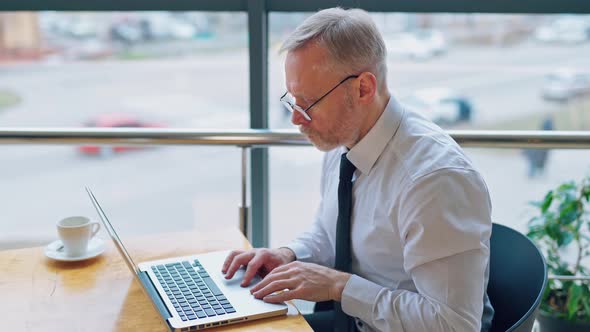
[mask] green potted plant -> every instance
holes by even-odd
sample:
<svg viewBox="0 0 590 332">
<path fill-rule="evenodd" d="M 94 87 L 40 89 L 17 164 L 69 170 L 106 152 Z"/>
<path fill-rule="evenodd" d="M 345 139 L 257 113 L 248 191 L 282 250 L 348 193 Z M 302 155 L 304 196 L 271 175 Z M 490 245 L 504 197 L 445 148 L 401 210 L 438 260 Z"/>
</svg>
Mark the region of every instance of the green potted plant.
<svg viewBox="0 0 590 332">
<path fill-rule="evenodd" d="M 577 183 L 573 181 L 564 183 L 549 191 L 541 201 L 530 203 L 536 207 L 538 213 L 529 222 L 528 237 L 535 241 L 545 257 L 548 268 L 549 280 L 545 290 L 537 319 L 540 324 L 542 332 L 565 331 L 573 332 L 580 331 L 590 331 L 590 291 L 588 273 L 588 269 L 584 264 L 584 259 L 590 255 L 590 219 L 588 214 L 590 206 L 590 176 Z"/>
</svg>

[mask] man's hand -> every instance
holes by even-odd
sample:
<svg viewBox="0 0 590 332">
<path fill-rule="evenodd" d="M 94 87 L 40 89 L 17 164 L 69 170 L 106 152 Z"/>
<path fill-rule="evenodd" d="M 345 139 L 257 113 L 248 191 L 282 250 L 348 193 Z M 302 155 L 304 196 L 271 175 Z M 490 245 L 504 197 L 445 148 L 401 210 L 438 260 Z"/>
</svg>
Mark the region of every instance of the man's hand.
<svg viewBox="0 0 590 332">
<path fill-rule="evenodd" d="M 299 299 L 317 302 L 322 301 L 331 300 L 340 301 L 343 289 L 351 276 L 351 274 L 339 271 L 315 264 L 299 262 L 293 262 L 276 268 L 270 273 L 259 283 L 250 290 L 255 297 L 271 303 L 277 303 L 294 299 Z"/>
<path fill-rule="evenodd" d="M 261 248 L 262 249 L 240 250 L 235 250 L 230 253 L 223 264 L 222 271 L 225 275 L 225 279 L 231 279 L 237 270 L 242 266 L 247 266 L 241 286 L 245 287 L 249 285 L 251 281 L 257 273 L 263 277 L 278 267 L 291 262 L 295 260 L 295 255 L 290 249 L 286 248 L 271 249 Z"/>
</svg>

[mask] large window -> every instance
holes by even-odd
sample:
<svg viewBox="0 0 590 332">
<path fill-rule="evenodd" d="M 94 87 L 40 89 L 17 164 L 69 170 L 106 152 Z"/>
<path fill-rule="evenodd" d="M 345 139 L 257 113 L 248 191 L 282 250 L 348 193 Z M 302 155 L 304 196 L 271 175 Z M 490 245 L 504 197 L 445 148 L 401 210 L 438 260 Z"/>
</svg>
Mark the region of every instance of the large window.
<svg viewBox="0 0 590 332">
<path fill-rule="evenodd" d="M 249 99 L 247 21 L 246 13 L 188 12 L 6 12 L 0 14 L 0 127 L 139 127 L 241 129 L 249 128 Z M 0 200 L 4 202 L 1 216 L 3 233 L 25 238 L 32 233 L 54 235 L 54 223 L 65 216 L 80 214 L 97 217 L 84 191 L 84 185 L 92 186 L 107 212 L 122 229 L 135 233 L 178 231 L 196 226 L 204 228 L 222 224 L 237 226 L 240 179 L 240 151 L 235 148 L 207 147 L 174 147 L 164 146 L 135 149 L 119 146 L 98 146 L 93 144 L 76 146 L 3 145 L 0 157 Z"/>
<path fill-rule="evenodd" d="M 184 127 L 210 129 L 244 129 L 249 127 L 249 88 L 248 21 L 246 12 L 0 12 L 0 127 Z M 396 98 L 446 129 L 522 129 L 587 130 L 590 126 L 590 19 L 588 15 L 515 15 L 371 13 L 388 47 L 388 85 Z M 60 216 L 94 213 L 84 194 L 83 185 L 91 185 L 113 215 L 126 222 L 130 231 L 145 232 L 203 227 L 225 223 L 236 226 L 240 184 L 239 150 L 234 148 L 162 147 L 131 150 L 116 146 L 3 146 L 0 163 L 6 171 L 0 174 L 0 199 L 6 202 L 2 215 L 7 232 L 48 231 Z M 495 220 L 519 227 L 526 221 L 526 203 L 567 177 L 578 178 L 587 172 L 583 152 L 548 151 L 543 173 L 529 174 L 530 153 L 512 150 L 470 149 L 466 151 L 486 177 L 492 194 Z M 310 148 L 270 148 L 271 246 L 281 245 L 311 224 L 319 198 L 319 176 L 322 153 Z M 285 90 L 283 69 L 284 55 L 277 53 L 283 38 L 312 13 L 271 13 L 269 17 L 269 116 L 271 129 L 291 128 L 290 115 L 277 100 Z M 500 159 L 511 167 L 499 172 L 496 161 Z"/>
</svg>

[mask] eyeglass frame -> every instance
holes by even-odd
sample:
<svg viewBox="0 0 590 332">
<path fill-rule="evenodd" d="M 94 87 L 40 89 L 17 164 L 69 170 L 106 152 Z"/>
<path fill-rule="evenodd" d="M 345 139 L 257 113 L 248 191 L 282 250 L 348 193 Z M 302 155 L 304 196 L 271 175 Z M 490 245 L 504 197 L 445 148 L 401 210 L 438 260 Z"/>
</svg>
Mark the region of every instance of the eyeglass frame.
<svg viewBox="0 0 590 332">
<path fill-rule="evenodd" d="M 311 118 L 307 112 L 314 106 L 320 102 L 320 101 L 326 97 L 333 91 L 346 81 L 352 78 L 357 78 L 361 75 L 349 75 L 337 84 L 327 92 L 309 106 L 305 110 L 300 106 L 296 104 L 292 104 L 288 101 L 284 99 L 287 94 L 289 94 L 289 91 L 286 91 L 280 98 L 280 102 L 287 107 L 289 111 L 293 112 L 296 111 L 303 115 L 306 120 L 311 121 Z"/>
</svg>

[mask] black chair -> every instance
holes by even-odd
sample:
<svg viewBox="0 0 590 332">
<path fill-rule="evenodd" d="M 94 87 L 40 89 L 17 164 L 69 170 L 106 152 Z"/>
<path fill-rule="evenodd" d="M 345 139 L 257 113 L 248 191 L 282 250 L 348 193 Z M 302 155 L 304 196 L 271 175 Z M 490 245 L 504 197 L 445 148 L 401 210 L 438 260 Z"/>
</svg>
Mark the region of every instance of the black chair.
<svg viewBox="0 0 590 332">
<path fill-rule="evenodd" d="M 487 293 L 495 310 L 491 332 L 531 332 L 543 293 L 547 283 L 547 267 L 542 254 L 533 242 L 524 235 L 508 227 L 493 223 L 490 245 L 491 249 L 490 258 L 490 273 Z"/>
</svg>

